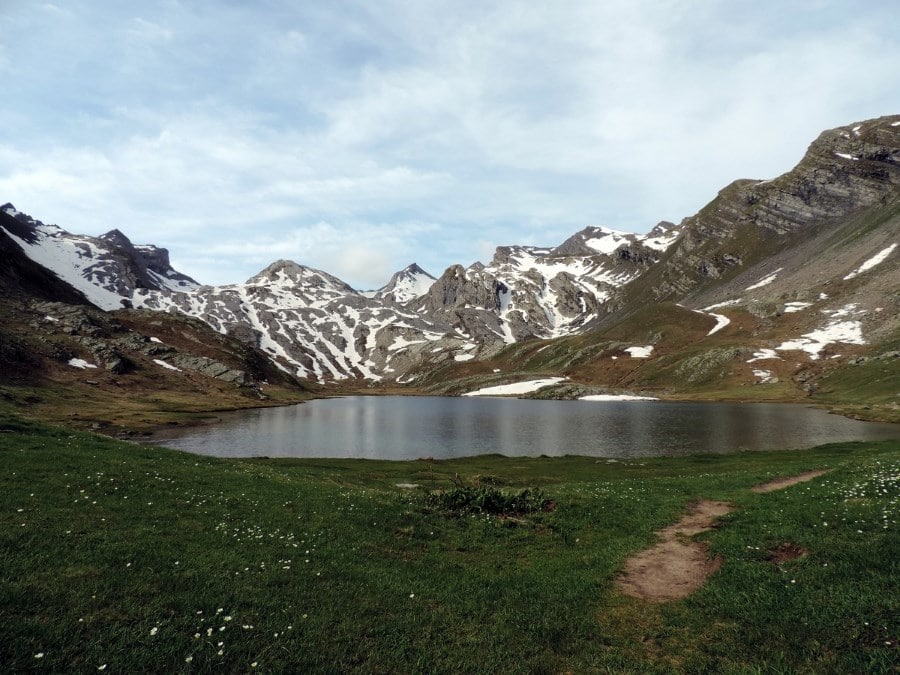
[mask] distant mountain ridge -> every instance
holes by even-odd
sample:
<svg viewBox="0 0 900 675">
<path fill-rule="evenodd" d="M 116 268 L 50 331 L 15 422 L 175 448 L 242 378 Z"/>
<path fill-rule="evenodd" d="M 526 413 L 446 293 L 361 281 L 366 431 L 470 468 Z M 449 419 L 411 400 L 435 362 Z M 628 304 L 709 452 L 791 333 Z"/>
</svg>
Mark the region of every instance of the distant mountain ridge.
<svg viewBox="0 0 900 675">
<path fill-rule="evenodd" d="M 691 370 L 681 362 L 713 341 L 731 367 L 726 371 L 753 384 L 766 378 L 749 373 L 796 370 L 811 361 L 828 360 L 835 368 L 871 345 L 890 347 L 900 341 L 900 253 L 900 116 L 889 116 L 823 132 L 794 169 L 769 181 L 739 180 L 724 188 L 704 209 L 677 225 L 662 221 L 645 236 L 588 226 L 555 247 L 502 246 L 488 264 L 452 265 L 436 279 L 414 264 L 400 271 L 381 289 L 361 293 L 328 273 L 288 261 L 277 261 L 244 283 L 206 287 L 172 269 L 165 249 L 133 245 L 118 229 L 97 238 L 78 236 L 28 218 L 8 204 L 0 209 L 0 229 L 32 261 L 48 269 L 104 310 L 127 306 L 187 314 L 260 349 L 285 373 L 322 382 L 352 379 L 400 383 L 420 382 L 435 371 L 460 374 L 485 372 L 486 364 L 523 352 L 514 346 L 542 339 L 573 351 L 576 336 L 608 335 L 666 369 L 665 349 L 674 349 L 667 382 Z M 593 349 L 559 361 L 571 376 L 591 377 L 599 361 L 631 353 Z M 700 321 L 710 322 L 686 342 L 671 345 L 672 325 L 693 325 Z M 645 318 L 649 308 L 659 305 L 675 319 Z M 755 353 L 765 354 L 769 367 L 747 365 Z M 636 377 L 626 370 L 619 383 Z"/>
<path fill-rule="evenodd" d="M 86 295 L 91 302 L 106 310 L 130 307 L 167 311 L 176 310 L 202 319 L 218 330 L 260 347 L 287 373 L 320 381 L 356 378 L 410 382 L 408 372 L 423 363 L 465 362 L 505 344 L 535 338 L 551 338 L 580 332 L 599 316 L 603 304 L 616 289 L 641 274 L 678 235 L 678 227 L 666 222 L 643 236 L 596 227 L 586 228 L 554 249 L 519 246 L 499 247 L 490 265 L 452 266 L 438 280 L 414 264 L 396 273 L 380 290 L 362 294 L 328 273 L 288 261 L 277 261 L 244 283 L 214 287 L 204 286 L 170 268 L 166 249 L 134 246 L 118 229 L 97 238 L 74 235 L 32 219 L 8 204 L 1 209 L 17 223 L 8 233 L 32 259 L 46 266 Z"/>
</svg>

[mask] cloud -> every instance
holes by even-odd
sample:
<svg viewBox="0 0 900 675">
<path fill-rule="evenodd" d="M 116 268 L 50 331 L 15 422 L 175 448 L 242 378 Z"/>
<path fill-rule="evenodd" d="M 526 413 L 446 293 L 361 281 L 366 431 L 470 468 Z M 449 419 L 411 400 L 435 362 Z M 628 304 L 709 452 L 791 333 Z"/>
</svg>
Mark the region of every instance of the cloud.
<svg viewBox="0 0 900 675">
<path fill-rule="evenodd" d="M 202 6 L 165 0 L 143 3 L 138 16 L 127 3 L 99 2 L 67 6 L 65 19 L 24 2 L 0 15 L 0 63 L 8 96 L 0 112 L 0 197 L 39 218 L 91 235 L 117 226 L 137 241 L 163 245 L 200 281 L 240 281 L 280 256 L 337 273 L 355 286 L 381 285 L 392 272 L 415 260 L 437 275 L 450 263 L 490 258 L 488 242 L 551 245 L 589 224 L 644 232 L 661 219 L 678 220 L 699 210 L 722 186 L 739 177 L 767 178 L 790 169 L 816 134 L 825 128 L 900 110 L 896 71 L 900 48 L 892 32 L 900 12 L 892 3 L 873 4 L 861 13 L 849 2 L 783 2 L 776 9 L 743 2 L 662 0 L 555 3 L 384 0 L 377 5 L 268 2 L 263 10 L 254 4 L 215 2 Z"/>
<path fill-rule="evenodd" d="M 222 279 L 221 261 L 226 260 L 246 271 L 240 280 L 250 277 L 276 259 L 289 259 L 308 266 L 322 269 L 347 281 L 358 288 L 369 289 L 383 286 L 393 273 L 413 262 L 412 256 L 427 246 L 427 239 L 440 234 L 441 228 L 435 224 L 410 222 L 385 224 L 359 223 L 338 227 L 328 222 L 320 221 L 311 224 L 289 226 L 277 235 L 248 231 L 224 236 L 213 244 L 184 246 L 198 271 L 198 280 L 208 283 L 228 283 L 236 279 Z"/>
</svg>

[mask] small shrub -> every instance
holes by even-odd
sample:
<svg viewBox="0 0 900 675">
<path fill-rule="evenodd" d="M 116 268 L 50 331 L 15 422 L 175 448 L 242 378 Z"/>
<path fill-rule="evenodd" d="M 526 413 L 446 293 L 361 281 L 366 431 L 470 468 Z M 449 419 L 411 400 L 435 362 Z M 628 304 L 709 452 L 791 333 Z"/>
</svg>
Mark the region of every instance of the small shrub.
<svg viewBox="0 0 900 675">
<path fill-rule="evenodd" d="M 473 513 L 482 513 L 501 516 L 517 516 L 545 510 L 552 504 L 540 490 L 525 489 L 513 494 L 507 494 L 492 486 L 473 487 L 469 486 L 458 486 L 450 490 L 430 493 L 425 496 L 426 507 L 454 515 L 463 515 Z"/>
</svg>

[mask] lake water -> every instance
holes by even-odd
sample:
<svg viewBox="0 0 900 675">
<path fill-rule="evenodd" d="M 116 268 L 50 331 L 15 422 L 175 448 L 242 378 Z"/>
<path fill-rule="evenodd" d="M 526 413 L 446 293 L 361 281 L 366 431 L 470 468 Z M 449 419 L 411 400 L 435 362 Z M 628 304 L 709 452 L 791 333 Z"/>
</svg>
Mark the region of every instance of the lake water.
<svg viewBox="0 0 900 675">
<path fill-rule="evenodd" d="M 318 400 L 294 406 L 228 413 L 220 424 L 184 432 L 154 442 L 201 454 L 229 457 L 359 458 L 405 460 L 424 457 L 447 458 L 494 453 L 510 456 L 581 455 L 610 458 L 662 456 L 810 447 L 832 441 L 900 439 L 900 425 L 860 422 L 801 405 L 732 403 L 543 401 L 497 398 L 407 397 L 348 397 Z"/>
</svg>

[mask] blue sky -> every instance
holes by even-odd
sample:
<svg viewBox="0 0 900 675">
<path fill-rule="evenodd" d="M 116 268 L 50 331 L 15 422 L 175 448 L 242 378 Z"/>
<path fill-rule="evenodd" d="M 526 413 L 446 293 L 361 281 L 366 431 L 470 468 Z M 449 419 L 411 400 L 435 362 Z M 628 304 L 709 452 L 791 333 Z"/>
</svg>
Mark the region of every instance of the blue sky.
<svg viewBox="0 0 900 675">
<path fill-rule="evenodd" d="M 741 0 L 568 0 L 564 2 L 429 0 L 413 1 L 161 0 L 127 3 L 111 0 L 4 0 L 0 5 L 0 201 L 74 232 L 97 235 L 117 226 L 136 242 L 169 247 L 175 267 L 205 283 L 241 282 L 280 257 L 334 273 L 359 289 L 379 286 L 413 260 L 437 276 L 450 264 L 489 260 L 497 244 L 555 245 L 587 224 L 643 233 L 661 220 L 678 221 L 694 213 L 736 177 L 769 178 L 791 169 L 820 130 L 900 111 L 900 4 L 892 0 L 748 2 Z"/>
</svg>

